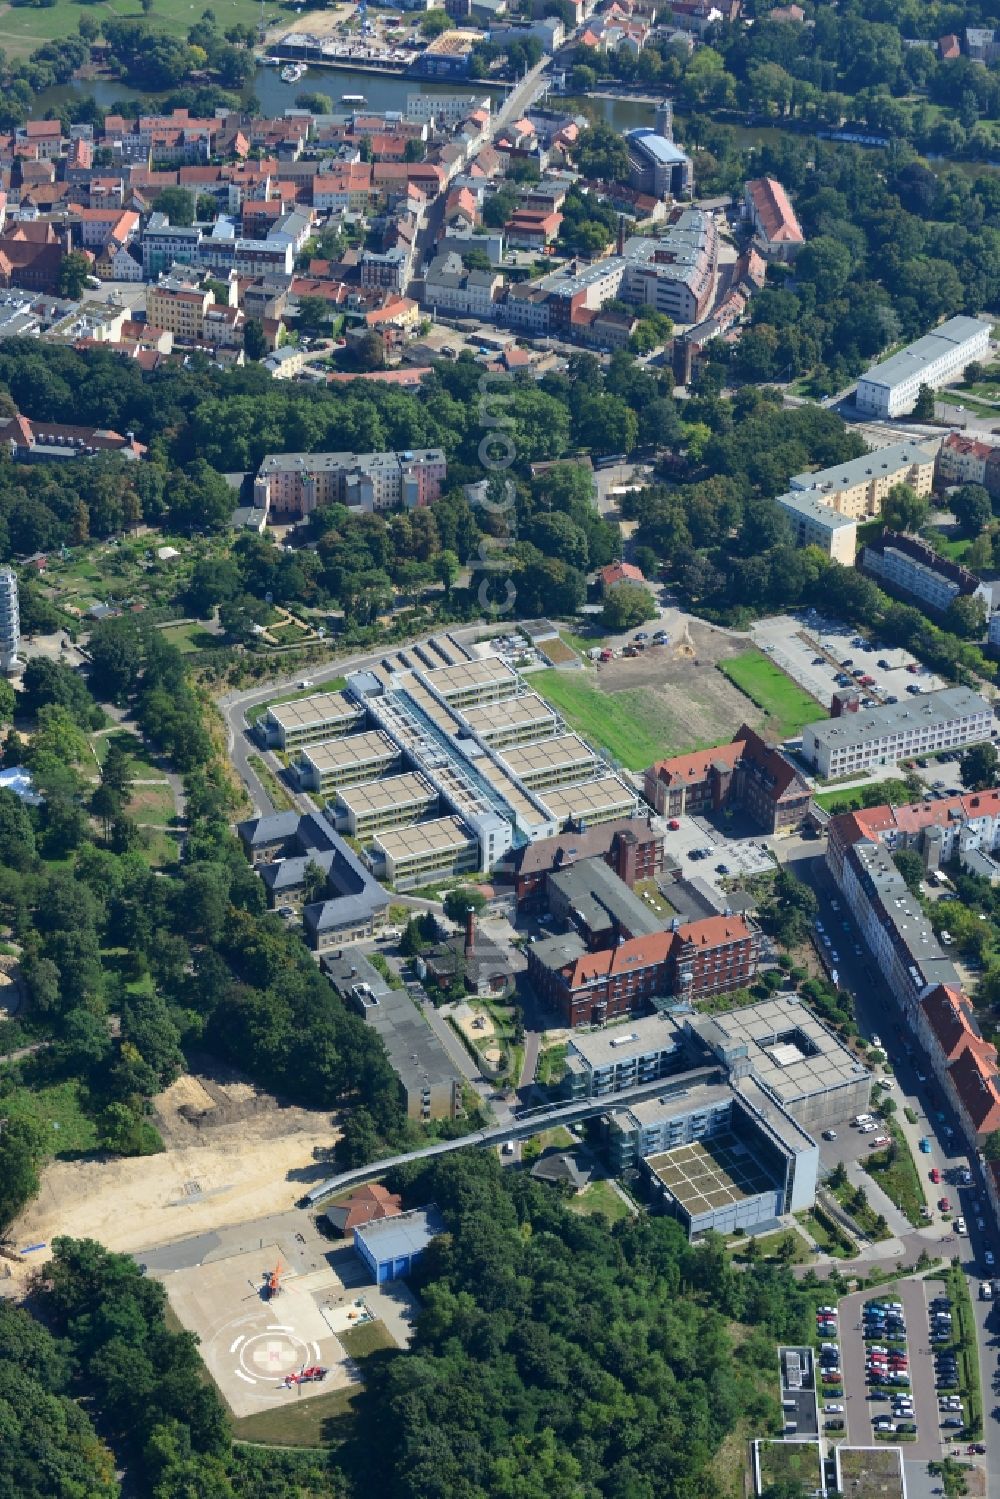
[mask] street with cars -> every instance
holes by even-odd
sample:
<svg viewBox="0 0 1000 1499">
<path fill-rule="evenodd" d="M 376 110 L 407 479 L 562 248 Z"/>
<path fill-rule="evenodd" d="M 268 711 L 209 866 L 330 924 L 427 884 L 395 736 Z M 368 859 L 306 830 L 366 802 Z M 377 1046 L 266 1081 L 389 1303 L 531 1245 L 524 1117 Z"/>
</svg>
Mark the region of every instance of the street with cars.
<svg viewBox="0 0 1000 1499">
<path fill-rule="evenodd" d="M 819 902 L 815 939 L 829 971 L 835 967 L 839 984 L 853 993 L 859 1027 L 871 1047 L 885 1053 L 891 1095 L 898 1106 L 893 1116 L 914 1156 L 927 1200 L 924 1227 L 899 1235 L 910 1264 L 923 1249 L 947 1263 L 958 1258 L 969 1280 L 976 1326 L 984 1407 L 984 1438 L 971 1442 L 963 1435 L 965 1414 L 956 1384 L 949 1383 L 957 1369 L 947 1318 L 953 1309 L 936 1296 L 943 1282 L 919 1279 L 897 1281 L 881 1298 L 870 1292 L 849 1297 L 839 1304 L 846 1433 L 851 1443 L 875 1440 L 876 1420 L 885 1434 L 914 1423 L 917 1432 L 903 1432 L 906 1459 L 935 1459 L 960 1443 L 962 1455 L 985 1462 L 990 1486 L 1000 1494 L 1000 1363 L 1000 1315 L 994 1307 L 1000 1279 L 995 1280 L 997 1246 L 989 1222 L 979 1163 L 967 1153 L 950 1104 L 936 1083 L 914 1037 L 887 1002 L 885 987 L 854 923 L 813 844 L 801 840 L 785 854 L 795 873 L 813 887 Z M 825 1131 L 820 1156 L 827 1167 L 861 1158 L 881 1135 L 877 1116 L 845 1129 Z M 879 1332 L 878 1317 L 864 1314 L 871 1300 L 902 1302 L 906 1365 L 899 1363 L 899 1338 L 864 1336 Z M 972 1445 L 986 1450 L 970 1454 Z M 879 1381 L 895 1373 L 887 1385 Z"/>
</svg>

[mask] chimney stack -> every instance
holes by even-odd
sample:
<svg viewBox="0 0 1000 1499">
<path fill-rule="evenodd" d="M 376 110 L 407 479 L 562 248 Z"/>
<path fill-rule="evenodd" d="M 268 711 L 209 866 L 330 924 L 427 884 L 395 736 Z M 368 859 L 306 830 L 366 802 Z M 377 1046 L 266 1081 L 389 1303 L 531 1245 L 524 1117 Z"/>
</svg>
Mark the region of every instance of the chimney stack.
<svg viewBox="0 0 1000 1499">
<path fill-rule="evenodd" d="M 473 907 L 469 906 L 466 912 L 465 935 L 465 955 L 468 957 L 473 952 L 475 944 L 475 911 Z"/>
</svg>

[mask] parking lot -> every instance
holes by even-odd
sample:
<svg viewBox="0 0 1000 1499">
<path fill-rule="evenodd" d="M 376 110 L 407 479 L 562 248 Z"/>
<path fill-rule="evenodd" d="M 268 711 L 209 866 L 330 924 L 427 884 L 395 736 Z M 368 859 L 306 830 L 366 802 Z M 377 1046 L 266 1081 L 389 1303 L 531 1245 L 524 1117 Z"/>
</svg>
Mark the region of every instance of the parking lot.
<svg viewBox="0 0 1000 1499">
<path fill-rule="evenodd" d="M 665 846 L 668 854 L 678 862 L 686 879 L 700 879 L 721 895 L 723 882 L 730 878 L 772 872 L 776 865 L 768 843 L 758 835 L 734 836 L 715 827 L 705 817 L 684 815 L 676 820 L 678 828 L 668 827 Z"/>
<path fill-rule="evenodd" d="M 928 1285 L 919 1279 L 904 1279 L 887 1286 L 882 1293 L 858 1292 L 840 1303 L 840 1335 L 848 1440 L 854 1445 L 868 1446 L 880 1440 L 904 1440 L 906 1458 L 939 1459 L 951 1433 L 941 1420 L 956 1419 L 955 1413 L 939 1408 L 939 1398 L 948 1398 L 948 1391 L 938 1391 L 929 1332 Z M 866 1308 L 893 1303 L 902 1312 L 865 1313 Z M 931 1296 L 938 1288 L 931 1282 Z"/>
<path fill-rule="evenodd" d="M 922 667 L 907 651 L 865 641 L 853 630 L 836 621 L 826 619 L 810 610 L 794 615 L 783 615 L 763 620 L 752 626 L 751 633 L 756 645 L 767 654 L 801 686 L 826 707 L 839 684 L 836 678 L 857 672 L 875 680 L 861 689 L 873 702 L 882 702 L 894 697 L 901 701 L 915 694 L 907 690 L 918 685 L 924 693 L 947 685 L 940 677 Z M 916 674 L 906 669 L 915 664 L 919 669 Z"/>
</svg>

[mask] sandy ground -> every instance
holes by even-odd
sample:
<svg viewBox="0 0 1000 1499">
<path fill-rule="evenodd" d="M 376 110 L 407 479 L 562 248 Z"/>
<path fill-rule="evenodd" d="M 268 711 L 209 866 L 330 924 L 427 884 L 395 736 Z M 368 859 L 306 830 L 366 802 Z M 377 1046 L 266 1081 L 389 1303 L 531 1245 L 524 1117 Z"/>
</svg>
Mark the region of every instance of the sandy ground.
<svg viewBox="0 0 1000 1499">
<path fill-rule="evenodd" d="M 746 651 L 751 643 L 744 637 L 730 635 L 691 618 L 663 618 L 671 637 L 670 645 L 633 658 L 618 657 L 597 669 L 597 682 L 602 691 L 613 694 L 643 691 L 642 715 L 663 737 L 665 750 L 675 751 L 693 745 L 728 741 L 743 721 L 756 728 L 763 722 L 763 713 L 715 667 L 717 662 Z"/>
<path fill-rule="evenodd" d="M 112 1250 L 129 1252 L 262 1217 L 292 1207 L 309 1182 L 329 1173 L 329 1164 L 316 1159 L 314 1152 L 328 1152 L 338 1136 L 325 1114 L 315 1114 L 313 1126 L 275 1137 L 255 1119 L 211 1131 L 208 1141 L 169 1149 L 164 1154 L 139 1159 L 52 1163 L 44 1172 L 40 1194 L 12 1230 L 12 1243 L 19 1248 L 41 1242 L 48 1245 L 54 1236 L 93 1237 Z M 48 1257 L 48 1249 L 29 1255 L 26 1270 Z"/>
</svg>

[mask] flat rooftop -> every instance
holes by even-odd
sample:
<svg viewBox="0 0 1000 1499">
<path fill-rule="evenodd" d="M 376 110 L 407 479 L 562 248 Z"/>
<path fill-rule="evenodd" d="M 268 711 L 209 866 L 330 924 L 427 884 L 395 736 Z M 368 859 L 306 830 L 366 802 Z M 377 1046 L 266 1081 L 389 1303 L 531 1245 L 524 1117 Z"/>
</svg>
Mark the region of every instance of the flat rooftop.
<svg viewBox="0 0 1000 1499">
<path fill-rule="evenodd" d="M 622 1112 L 639 1127 L 658 1124 L 666 1117 L 680 1117 L 711 1108 L 734 1098 L 733 1088 L 726 1081 L 704 1080 L 708 1077 L 720 1078 L 717 1070 L 714 1074 L 698 1073 L 700 1081 L 696 1080 L 685 1086 L 681 1075 L 663 1079 L 663 1092 L 628 1105 Z"/>
<path fill-rule="evenodd" d="M 838 718 L 818 721 L 807 725 L 803 732 L 834 749 L 853 744 L 867 743 L 883 736 L 888 737 L 930 726 L 936 727 L 957 720 L 984 714 L 992 720 L 993 710 L 988 702 L 969 688 L 961 686 L 931 692 L 879 707 L 845 714 Z"/>
<path fill-rule="evenodd" d="M 767 1000 L 714 1017 L 714 1025 L 732 1042 L 745 1042 L 753 1073 L 758 1080 L 786 1109 L 800 1100 L 864 1079 L 866 1070 L 837 1039 L 800 1003 L 779 998 Z"/>
<path fill-rule="evenodd" d="M 563 734 L 521 745 L 509 747 L 501 751 L 501 757 L 513 773 L 522 778 L 542 773 L 555 772 L 567 767 L 580 768 L 583 774 L 598 763 L 596 757 L 576 734 Z"/>
<path fill-rule="evenodd" d="M 406 828 L 386 830 L 373 835 L 372 844 L 394 861 L 475 845 L 477 840 L 462 821 L 455 817 L 445 817 L 424 822 Z"/>
<path fill-rule="evenodd" d="M 817 523 L 831 531 L 857 526 L 857 519 L 841 514 L 825 501 L 825 492 L 818 488 L 810 488 L 802 490 L 793 490 L 777 497 L 777 503 L 785 509 Z"/>
<path fill-rule="evenodd" d="M 399 754 L 398 748 L 388 736 L 380 731 L 373 730 L 307 746 L 301 752 L 302 759 L 321 773 L 349 769 L 394 758 Z"/>
<path fill-rule="evenodd" d="M 989 328 L 988 324 L 974 317 L 956 316 L 948 320 L 904 349 L 868 369 L 862 377 L 863 381 L 891 388 L 918 376 L 926 367 L 961 344 Z"/>
<path fill-rule="evenodd" d="M 773 1189 L 778 1184 L 754 1157 L 746 1144 L 728 1131 L 722 1132 L 647 1158 L 647 1165 L 691 1218 L 697 1218 Z"/>
<path fill-rule="evenodd" d="M 423 1251 L 434 1236 L 444 1231 L 444 1224 L 434 1206 L 424 1209 L 417 1209 L 388 1218 L 377 1220 L 359 1227 L 356 1232 L 379 1261 L 404 1257 Z"/>
<path fill-rule="evenodd" d="M 509 689 L 511 695 L 516 690 L 517 680 L 515 672 L 500 658 L 487 656 L 479 659 L 425 670 L 420 673 L 430 685 L 445 698 L 459 694 L 475 687 L 495 685 Z"/>
<path fill-rule="evenodd" d="M 570 1039 L 570 1047 L 595 1071 L 632 1058 L 663 1050 L 669 1050 L 679 1045 L 683 1034 L 682 1027 L 669 1015 L 654 1015 L 633 1020 L 621 1025 L 589 1032 L 574 1032 Z"/>
<path fill-rule="evenodd" d="M 287 732 L 344 719 L 356 719 L 362 716 L 364 710 L 355 703 L 343 692 L 317 694 L 306 698 L 271 704 L 267 711 L 270 718 Z"/>
<path fill-rule="evenodd" d="M 548 789 L 539 794 L 555 820 L 582 819 L 614 809 L 621 809 L 622 815 L 630 807 L 634 807 L 638 801 L 638 792 L 630 789 L 617 777 L 609 774 L 589 781 Z"/>
<path fill-rule="evenodd" d="M 337 793 L 337 802 L 359 816 L 369 813 L 381 812 L 389 808 L 421 803 L 437 795 L 435 788 L 422 776 L 415 772 L 408 772 L 403 774 L 387 777 L 368 783 L 346 787 Z"/>
<path fill-rule="evenodd" d="M 518 728 L 530 724 L 551 724 L 555 722 L 555 714 L 545 701 L 535 693 L 527 693 L 498 703 L 489 703 L 471 706 L 461 710 L 461 716 L 472 730 L 488 738 L 492 734 Z"/>
</svg>

